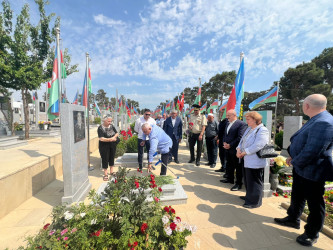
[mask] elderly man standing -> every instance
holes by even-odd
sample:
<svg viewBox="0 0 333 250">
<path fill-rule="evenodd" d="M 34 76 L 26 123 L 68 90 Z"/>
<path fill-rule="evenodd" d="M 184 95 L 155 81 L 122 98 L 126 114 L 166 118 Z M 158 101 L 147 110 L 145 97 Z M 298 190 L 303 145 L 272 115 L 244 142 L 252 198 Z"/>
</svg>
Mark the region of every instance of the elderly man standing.
<svg viewBox="0 0 333 250">
<path fill-rule="evenodd" d="M 243 160 L 239 160 L 236 155 L 236 149 L 245 131 L 247 126 L 244 122 L 237 119 L 236 111 L 232 109 L 227 111 L 226 117 L 228 118 L 228 124 L 226 127 L 225 133 L 223 139 L 223 146 L 226 152 L 226 158 L 227 162 L 226 169 L 226 173 L 227 175 L 225 179 L 220 182 L 234 184 L 234 173 L 236 168 L 236 183 L 231 189 L 231 191 L 237 191 L 242 188 L 243 168 Z"/>
<path fill-rule="evenodd" d="M 147 138 L 148 135 L 149 137 L 150 147 L 148 157 L 148 172 L 151 171 L 154 155 L 158 150 L 161 154 L 161 159 L 162 163 L 160 175 L 166 175 L 170 149 L 172 146 L 172 141 L 170 137 L 159 127 L 156 125 L 151 125 L 148 123 L 146 123 L 142 125 L 143 137 L 143 141 L 141 142 L 142 146 L 144 145 Z"/>
<path fill-rule="evenodd" d="M 172 149 L 170 153 L 169 162 L 172 160 L 172 155 L 174 158 L 175 163 L 179 164 L 178 155 L 178 150 L 180 141 L 181 143 L 182 135 L 182 125 L 183 127 L 182 121 L 180 117 L 178 117 L 178 113 L 176 110 L 172 110 L 171 115 L 170 117 L 165 120 L 163 127 L 163 129 L 166 133 L 172 140 L 173 144 Z"/>
<path fill-rule="evenodd" d="M 205 115 L 200 114 L 200 106 L 196 104 L 195 104 L 191 107 L 194 107 L 194 114 L 191 114 L 189 122 L 189 127 L 190 131 L 189 140 L 190 153 L 191 157 L 189 161 L 189 163 L 196 161 L 196 166 L 200 166 L 200 162 L 202 150 L 203 136 L 205 129 L 207 125 L 207 120 L 205 116 Z M 195 160 L 194 150 L 194 147 L 197 142 L 197 155 Z"/>
<path fill-rule="evenodd" d="M 326 109 L 327 101 L 326 97 L 320 94 L 314 94 L 305 98 L 303 105 L 303 113 L 311 118 L 310 120 L 290 138 L 291 143 L 288 150 L 290 156 L 286 161 L 293 166 L 293 181 L 291 197 L 291 204 L 287 212 L 288 216 L 284 218 L 274 218 L 275 222 L 281 225 L 300 229 L 300 217 L 304 209 L 306 201 L 310 211 L 304 233 L 297 237 L 296 241 L 300 244 L 306 246 L 312 246 L 317 240 L 325 219 L 325 203 L 323 197 L 325 190 L 325 181 L 333 181 L 333 164 L 332 160 L 333 138 L 333 117 Z"/>
<path fill-rule="evenodd" d="M 136 120 L 134 129 L 138 134 L 138 159 L 139 169 L 137 170 L 141 171 L 142 169 L 143 160 L 144 146 L 145 144 L 147 152 L 149 152 L 149 148 L 150 146 L 149 141 L 143 145 L 141 145 L 142 140 L 144 135 L 141 127 L 144 123 L 148 123 L 155 126 L 156 122 L 152 117 L 151 119 L 151 112 L 149 109 L 145 109 L 144 111 L 144 115 Z"/>
<path fill-rule="evenodd" d="M 217 121 L 214 120 L 214 115 L 211 113 L 209 113 L 207 119 L 207 126 L 205 131 L 206 141 L 207 153 L 208 157 L 208 161 L 207 165 L 211 167 L 209 168 L 214 168 L 216 165 L 217 153 L 217 149 L 218 129 L 218 125 Z"/>
</svg>

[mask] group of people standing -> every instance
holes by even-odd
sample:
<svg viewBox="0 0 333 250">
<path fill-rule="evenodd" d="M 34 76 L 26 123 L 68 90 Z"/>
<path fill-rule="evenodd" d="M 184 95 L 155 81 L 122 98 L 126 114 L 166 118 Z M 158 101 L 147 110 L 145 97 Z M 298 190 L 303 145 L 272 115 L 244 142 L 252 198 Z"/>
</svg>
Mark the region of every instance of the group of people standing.
<svg viewBox="0 0 333 250">
<path fill-rule="evenodd" d="M 262 206 L 264 169 L 270 162 L 266 159 L 259 158 L 257 154 L 270 140 L 269 130 L 262 124 L 262 117 L 258 112 L 252 111 L 245 114 L 246 123 L 237 119 L 236 110 L 228 110 L 225 118 L 219 122 L 215 121 L 213 114 L 204 115 L 200 113 L 200 106 L 194 105 L 194 112 L 189 119 L 189 132 L 188 139 L 190 151 L 190 158 L 189 163 L 195 163 L 199 168 L 201 159 L 203 138 L 205 136 L 207 148 L 208 164 L 213 169 L 216 165 L 218 148 L 221 167 L 215 172 L 225 172 L 221 182 L 233 184 L 231 191 L 241 190 L 244 182 L 246 191 L 245 196 L 239 196 L 244 201 L 243 208 L 256 208 Z M 300 229 L 300 217 L 307 202 L 310 211 L 304 233 L 297 237 L 296 241 L 302 245 L 311 246 L 317 241 L 325 219 L 325 205 L 323 197 L 325 189 L 325 181 L 333 181 L 333 164 L 332 160 L 333 138 L 333 116 L 326 111 L 327 100 L 325 96 L 318 94 L 314 94 L 307 97 L 303 103 L 303 113 L 311 118 L 302 128 L 291 137 L 291 143 L 288 149 L 290 157 L 286 160 L 293 168 L 293 181 L 291 197 L 291 204 L 288 210 L 288 216 L 284 218 L 275 218 L 275 222 L 281 225 Z M 179 142 L 182 138 L 182 121 L 176 110 L 172 111 L 170 117 L 160 117 L 157 122 L 151 117 L 151 111 L 146 109 L 143 116 L 137 119 L 134 130 L 138 133 L 138 155 L 139 171 L 142 171 L 144 146 L 148 153 L 148 172 L 152 169 L 153 158 L 157 151 L 161 154 L 162 165 L 160 175 L 166 175 L 167 165 L 173 158 L 175 163 L 179 164 L 178 153 Z M 100 151 L 104 173 L 104 178 L 107 179 L 107 169 L 110 165 L 110 174 L 113 174 L 114 156 L 118 134 L 111 122 L 111 117 L 105 117 L 102 124 L 98 129 Z M 197 143 L 196 157 L 193 149 Z"/>
</svg>

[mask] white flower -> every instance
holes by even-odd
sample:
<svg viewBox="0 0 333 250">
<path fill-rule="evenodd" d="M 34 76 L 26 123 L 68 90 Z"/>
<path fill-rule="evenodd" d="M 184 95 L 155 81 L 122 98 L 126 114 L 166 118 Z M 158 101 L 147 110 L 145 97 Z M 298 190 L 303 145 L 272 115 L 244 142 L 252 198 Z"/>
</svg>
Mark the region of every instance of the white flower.
<svg viewBox="0 0 333 250">
<path fill-rule="evenodd" d="M 176 218 L 172 221 L 176 224 L 178 224 L 182 221 Z"/>
<path fill-rule="evenodd" d="M 68 211 L 67 210 L 64 214 L 65 218 L 64 216 L 65 220 L 69 220 L 73 218 L 74 214 Z"/>
<path fill-rule="evenodd" d="M 179 232 L 183 232 L 185 228 L 184 228 L 183 224 L 179 223 L 178 225 L 177 223 L 176 231 Z"/>
<path fill-rule="evenodd" d="M 172 229 L 169 227 L 165 227 L 164 230 L 166 234 L 166 235 L 170 236 L 172 233 Z"/>
<path fill-rule="evenodd" d="M 164 225 L 168 223 L 169 221 L 169 217 L 166 215 L 165 215 L 162 217 L 162 221 Z"/>
<path fill-rule="evenodd" d="M 98 219 L 92 219 L 91 221 L 91 225 L 96 224 L 97 220 Z"/>
<path fill-rule="evenodd" d="M 196 225 L 193 225 L 191 228 L 191 232 L 194 233 L 198 230 L 197 229 Z"/>
<path fill-rule="evenodd" d="M 81 218 L 83 218 L 86 214 L 87 213 L 80 213 Z"/>
</svg>

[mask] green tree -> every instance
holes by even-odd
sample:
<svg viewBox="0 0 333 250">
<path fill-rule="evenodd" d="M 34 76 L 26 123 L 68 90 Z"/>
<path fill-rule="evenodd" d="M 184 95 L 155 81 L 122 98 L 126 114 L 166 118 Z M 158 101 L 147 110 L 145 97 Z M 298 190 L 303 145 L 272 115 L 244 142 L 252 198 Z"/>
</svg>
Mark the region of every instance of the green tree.
<svg viewBox="0 0 333 250">
<path fill-rule="evenodd" d="M 99 89 L 97 92 L 96 96 L 95 94 L 95 100 L 97 101 L 97 105 L 100 107 L 102 107 L 107 104 L 109 103 L 109 99 L 106 95 L 108 94 L 102 89 Z"/>
</svg>

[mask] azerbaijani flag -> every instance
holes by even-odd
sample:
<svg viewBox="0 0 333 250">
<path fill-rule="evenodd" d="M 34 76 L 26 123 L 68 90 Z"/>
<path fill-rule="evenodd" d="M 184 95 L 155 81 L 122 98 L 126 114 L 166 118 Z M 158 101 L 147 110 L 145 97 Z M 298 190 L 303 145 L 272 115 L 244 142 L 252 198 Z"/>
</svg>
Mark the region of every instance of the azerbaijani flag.
<svg viewBox="0 0 333 250">
<path fill-rule="evenodd" d="M 96 100 L 94 103 L 94 108 L 96 112 L 99 116 L 101 116 L 101 112 L 97 104 L 96 105 Z"/>
<path fill-rule="evenodd" d="M 78 102 L 78 90 L 77 92 L 74 99 L 72 104 L 76 104 L 77 106 Z"/>
<path fill-rule="evenodd" d="M 202 105 L 201 104 L 201 84 L 200 84 L 196 98 L 194 104 Z"/>
<path fill-rule="evenodd" d="M 83 86 L 81 98 L 81 105 L 85 106 L 87 109 L 88 103 L 88 97 L 87 82 L 87 75 L 86 73 L 88 72 L 85 72 L 85 74 Z"/>
<path fill-rule="evenodd" d="M 277 86 L 276 86 L 266 94 L 260 97 L 249 104 L 249 108 L 251 109 L 255 109 L 266 103 L 269 103 L 276 102 L 277 98 L 278 90 Z"/>
<path fill-rule="evenodd" d="M 213 109 L 218 108 L 218 99 L 214 100 L 214 101 L 210 106 L 208 110 L 208 112 L 212 112 Z"/>
<path fill-rule="evenodd" d="M 193 107 L 189 110 L 189 114 L 190 114 L 194 112 L 194 107 Z"/>
<path fill-rule="evenodd" d="M 129 118 L 131 119 L 131 111 L 128 105 L 127 101 L 125 101 L 125 105 L 127 112 Z"/>
<path fill-rule="evenodd" d="M 167 103 L 166 104 L 165 111 L 171 110 L 170 109 L 170 104 L 172 103 L 169 102 Z"/>
<path fill-rule="evenodd" d="M 67 77 L 66 69 L 65 67 L 63 57 L 62 51 L 60 49 L 61 59 L 61 73 L 62 79 L 68 78 Z"/>
<path fill-rule="evenodd" d="M 235 109 L 237 116 L 239 116 L 241 103 L 242 100 L 244 95 L 244 58 L 243 58 L 240 65 L 235 81 L 234 85 L 231 92 L 227 105 L 226 111 L 230 110 L 231 109 Z"/>
<path fill-rule="evenodd" d="M 36 93 L 37 92 L 33 93 L 33 101 L 35 104 L 36 97 Z"/>
<path fill-rule="evenodd" d="M 183 92 L 180 102 L 179 106 L 179 110 L 182 111 L 183 111 L 184 107 L 184 92 Z"/>
<path fill-rule="evenodd" d="M 122 110 L 122 98 L 120 97 L 118 101 L 119 105 L 118 112 L 121 113 L 123 112 L 121 112 Z"/>
<path fill-rule="evenodd" d="M 49 100 L 48 117 L 51 121 L 52 120 L 56 119 L 59 115 L 59 84 L 58 67 L 57 48 L 58 47 L 56 47 L 52 73 L 52 77 L 50 85 L 49 96 Z"/>
<path fill-rule="evenodd" d="M 165 110 L 164 105 L 162 111 L 161 115 L 163 116 L 165 112 Z"/>
<path fill-rule="evenodd" d="M 134 106 L 133 107 L 134 114 L 138 114 L 138 112 Z"/>
<path fill-rule="evenodd" d="M 223 103 L 222 104 L 219 108 L 219 112 L 220 111 L 226 108 L 228 101 L 228 100 Z"/>
<path fill-rule="evenodd" d="M 200 113 L 204 113 L 202 112 L 206 111 L 207 105 L 207 103 L 205 103 L 200 109 Z"/>
</svg>

